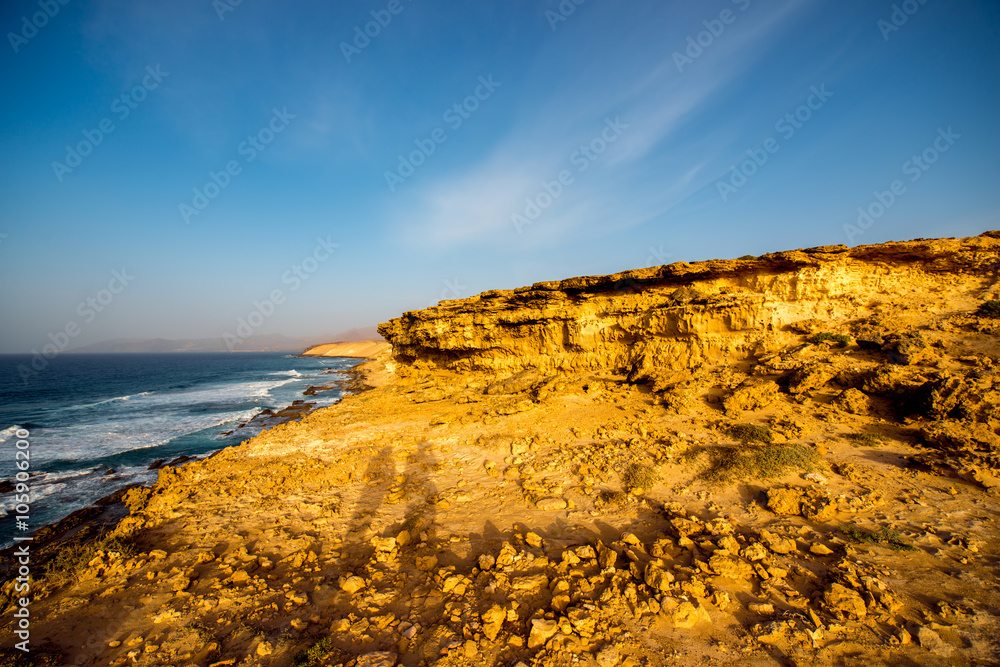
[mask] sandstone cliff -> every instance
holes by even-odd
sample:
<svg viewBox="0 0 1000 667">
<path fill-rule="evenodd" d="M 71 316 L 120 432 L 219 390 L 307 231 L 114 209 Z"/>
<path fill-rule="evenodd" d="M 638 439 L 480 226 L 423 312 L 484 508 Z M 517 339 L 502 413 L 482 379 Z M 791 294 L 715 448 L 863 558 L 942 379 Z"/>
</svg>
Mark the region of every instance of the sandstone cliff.
<svg viewBox="0 0 1000 667">
<path fill-rule="evenodd" d="M 831 329 L 875 315 L 889 318 L 915 300 L 930 314 L 943 314 L 970 309 L 994 290 L 1000 259 L 1000 232 L 988 232 L 975 238 L 923 240 L 860 247 L 832 246 L 766 254 L 758 258 L 679 263 L 603 276 L 580 277 L 504 291 L 489 291 L 468 299 L 441 302 L 437 307 L 407 313 L 380 326 L 379 331 L 393 347 L 396 360 L 420 368 L 444 368 L 453 370 L 514 371 L 529 368 L 566 371 L 607 370 L 627 371 L 635 379 L 667 370 L 694 368 L 706 362 L 733 362 L 778 350 L 791 339 L 789 326 L 816 319 Z"/>
</svg>

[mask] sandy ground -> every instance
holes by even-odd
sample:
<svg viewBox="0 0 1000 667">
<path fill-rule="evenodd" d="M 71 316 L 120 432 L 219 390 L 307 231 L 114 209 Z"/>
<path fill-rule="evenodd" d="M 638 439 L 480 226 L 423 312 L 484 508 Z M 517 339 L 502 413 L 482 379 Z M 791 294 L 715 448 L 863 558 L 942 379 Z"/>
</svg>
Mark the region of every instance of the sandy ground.
<svg viewBox="0 0 1000 667">
<path fill-rule="evenodd" d="M 735 381 L 730 368 L 712 368 L 686 390 L 693 399 L 679 410 L 664 407 L 664 396 L 610 374 L 527 378 L 498 386 L 489 377 L 404 373 L 386 358 L 360 366 L 365 383 L 375 387 L 203 461 L 163 471 L 154 490 L 135 490 L 125 499 L 134 511 L 116 528 L 125 545 L 98 551 L 66 576 L 41 581 L 32 610 L 33 665 L 50 653 L 57 664 L 114 665 L 572 665 L 979 665 L 998 664 L 998 496 L 980 484 L 910 466 L 909 458 L 921 451 L 912 424 L 886 418 L 885 405 L 859 416 L 834 407 L 842 386 L 824 386 L 806 396 L 779 395 L 766 406 L 733 416 L 718 399 Z M 778 478 L 705 479 L 714 446 L 744 447 L 726 429 L 737 423 L 768 425 L 777 442 L 796 444 L 816 454 L 814 470 L 792 467 Z M 858 365 L 879 363 L 861 350 L 816 346 L 815 358 Z M 628 484 L 630 465 L 655 472 L 642 489 Z M 882 529 L 892 532 L 892 541 L 856 541 Z M 856 433 L 875 433 L 881 440 L 854 441 Z"/>
<path fill-rule="evenodd" d="M 384 341 L 360 341 L 356 342 L 341 342 L 319 345 L 308 349 L 303 352 L 303 356 L 317 356 L 351 358 L 373 358 L 390 350 L 389 344 Z"/>
</svg>

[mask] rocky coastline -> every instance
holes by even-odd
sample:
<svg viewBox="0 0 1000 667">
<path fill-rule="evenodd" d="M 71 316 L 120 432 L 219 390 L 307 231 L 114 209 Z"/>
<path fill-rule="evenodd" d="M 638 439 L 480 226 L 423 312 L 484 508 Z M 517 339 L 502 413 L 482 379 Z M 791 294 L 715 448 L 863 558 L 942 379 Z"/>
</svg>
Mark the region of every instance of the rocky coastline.
<svg viewBox="0 0 1000 667">
<path fill-rule="evenodd" d="M 8 650 L 8 664 L 367 667 L 493 665 L 556 666 L 893 664 L 988 665 L 1000 661 L 1000 541 L 996 522 L 1000 515 L 1000 231 L 974 237 L 788 251 L 751 258 L 688 263 L 492 292 L 404 314 L 379 327 L 389 345 L 351 371 L 343 401 L 279 425 L 205 460 L 164 468 L 152 488 L 125 489 L 118 498 L 124 511 L 97 534 L 85 529 L 39 557 L 32 609 L 33 663 Z M 2 587 L 6 628 L 17 606 L 11 584 Z"/>
</svg>

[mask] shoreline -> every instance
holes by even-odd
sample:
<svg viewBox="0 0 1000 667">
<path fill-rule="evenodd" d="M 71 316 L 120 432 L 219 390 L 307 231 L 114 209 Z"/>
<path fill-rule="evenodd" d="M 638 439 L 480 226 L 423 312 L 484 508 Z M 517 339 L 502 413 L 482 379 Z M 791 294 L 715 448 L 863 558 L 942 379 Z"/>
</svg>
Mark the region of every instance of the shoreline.
<svg viewBox="0 0 1000 667">
<path fill-rule="evenodd" d="M 157 478 L 147 483 L 137 482 L 126 485 L 55 521 L 43 525 L 31 533 L 32 549 L 43 552 L 56 549 L 82 531 L 87 534 L 81 542 L 94 542 L 115 529 L 120 521 L 129 515 L 130 509 L 126 501 L 127 494 L 134 489 L 151 489 L 159 480 L 159 471 L 171 468 L 179 468 L 191 463 L 208 461 L 228 449 L 239 447 L 267 430 L 288 423 L 298 421 L 319 410 L 336 407 L 346 396 L 372 388 L 364 382 L 364 374 L 355 370 L 364 363 L 364 358 L 352 357 L 342 358 L 359 359 L 358 363 L 346 369 L 333 372 L 346 377 L 334 381 L 330 387 L 306 395 L 313 395 L 337 388 L 342 392 L 340 399 L 330 405 L 317 407 L 315 403 L 297 400 L 277 411 L 265 409 L 233 430 L 230 434 L 252 423 L 265 412 L 269 412 L 266 425 L 256 434 L 236 444 L 228 445 L 202 456 L 179 456 L 169 461 L 157 460 L 150 463 L 149 471 L 158 471 Z M 9 580 L 14 573 L 13 566 L 16 560 L 12 556 L 18 547 L 16 543 L 0 550 L 0 580 Z"/>
</svg>

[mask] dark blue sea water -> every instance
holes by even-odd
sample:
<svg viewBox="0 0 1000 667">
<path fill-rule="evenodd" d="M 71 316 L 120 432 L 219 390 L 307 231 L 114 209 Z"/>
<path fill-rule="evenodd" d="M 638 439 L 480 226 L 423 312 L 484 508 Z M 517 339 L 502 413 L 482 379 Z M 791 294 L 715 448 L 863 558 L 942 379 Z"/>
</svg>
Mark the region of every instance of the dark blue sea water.
<svg viewBox="0 0 1000 667">
<path fill-rule="evenodd" d="M 301 395 L 306 388 L 343 378 L 341 371 L 357 364 L 357 359 L 303 358 L 290 353 L 194 353 L 184 354 L 64 355 L 51 360 L 48 367 L 25 382 L 17 371 L 18 364 L 30 363 L 30 356 L 0 355 L 0 481 L 15 481 L 15 457 L 18 428 L 27 430 L 30 451 L 31 531 L 59 519 L 130 483 L 155 481 L 157 472 L 146 470 L 153 461 L 185 455 L 203 456 L 256 435 L 259 430 L 243 428 L 228 436 L 223 435 L 267 408 L 281 409 L 299 398 L 323 406 L 336 402 L 342 396 L 337 389 L 314 396 Z M 13 493 L 4 493 L 0 519 L 0 544 L 7 546 L 15 534 Z"/>
</svg>

